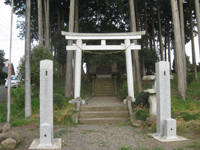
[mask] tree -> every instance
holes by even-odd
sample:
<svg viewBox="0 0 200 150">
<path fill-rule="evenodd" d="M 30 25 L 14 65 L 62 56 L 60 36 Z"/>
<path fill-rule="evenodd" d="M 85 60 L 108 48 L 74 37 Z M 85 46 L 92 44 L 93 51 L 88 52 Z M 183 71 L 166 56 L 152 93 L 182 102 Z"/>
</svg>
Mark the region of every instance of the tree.
<svg viewBox="0 0 200 150">
<path fill-rule="evenodd" d="M 179 43 L 182 43 L 181 36 L 180 25 L 180 21 L 178 11 L 179 13 L 178 9 L 177 0 L 171 0 L 172 14 L 174 26 L 174 33 L 176 49 L 176 53 L 177 63 L 178 61 L 179 65 L 177 65 L 177 70 L 178 86 L 178 92 L 183 98 L 184 100 L 186 97 L 186 88 L 184 82 L 185 84 L 184 77 L 184 66 L 183 61 L 184 57 L 183 59 L 182 48 L 182 44 Z"/>
<path fill-rule="evenodd" d="M 36 85 L 39 86 L 39 78 L 40 74 L 39 76 L 40 70 L 40 61 L 46 59 L 54 60 L 53 59 L 53 57 L 51 53 L 45 48 L 41 46 L 35 46 L 31 51 L 30 56 L 31 68 L 30 66 L 31 70 L 31 83 Z M 25 75 L 25 56 L 23 56 L 20 60 L 19 65 L 17 69 L 18 71 L 18 75 L 22 77 L 23 79 Z"/>
<path fill-rule="evenodd" d="M 199 54 L 200 52 L 200 17 L 199 4 L 199 0 L 195 0 L 195 7 L 196 17 L 198 29 L 198 33 L 199 47 Z"/>
<path fill-rule="evenodd" d="M 41 46 L 43 46 L 43 25 L 42 22 L 43 24 L 42 19 L 42 0 L 38 0 L 38 30 L 39 44 Z"/>
<path fill-rule="evenodd" d="M 159 0 L 157 0 L 157 4 L 158 18 L 159 31 L 159 35 L 160 47 L 160 51 L 161 59 L 163 62 L 164 58 L 163 53 L 163 49 L 162 36 L 161 25 L 160 12 L 159 4 Z"/>
<path fill-rule="evenodd" d="M 73 52 L 71 51 L 67 51 L 66 64 L 67 69 L 66 67 L 65 85 L 65 91 L 64 96 L 67 97 L 73 96 L 73 81 L 72 72 L 73 74 L 72 65 L 72 60 Z M 74 6 L 75 0 L 70 0 L 70 7 L 69 22 L 69 32 L 73 32 L 74 26 Z M 68 45 L 72 45 L 73 40 L 72 42 L 72 40 L 68 40 Z"/>
<path fill-rule="evenodd" d="M 191 36 L 191 42 L 192 56 L 193 72 L 194 78 L 197 82 L 198 79 L 197 74 L 196 59 L 195 48 L 194 37 L 193 33 L 194 35 L 193 31 L 193 27 L 194 29 L 193 24 L 193 15 L 192 11 L 191 6 L 192 1 L 190 0 L 190 24 L 191 30 L 190 28 Z"/>
<path fill-rule="evenodd" d="M 4 50 L 0 50 L 0 71 L 1 73 L 2 69 L 4 66 L 5 59 L 4 56 L 5 55 Z"/>
<path fill-rule="evenodd" d="M 45 45 L 50 53 L 50 42 L 49 29 L 49 25 L 50 27 L 49 22 L 49 0 L 44 0 L 45 15 Z"/>
<path fill-rule="evenodd" d="M 132 74 L 135 75 L 136 83 L 137 83 L 139 92 L 143 91 L 142 90 L 141 77 L 140 68 L 139 55 L 138 51 L 133 51 L 133 65 L 135 65 L 135 67 L 132 67 L 136 69 L 132 71 L 136 73 Z M 136 32 L 136 26 L 135 11 L 134 4 L 134 0 L 129 0 L 129 4 L 130 16 L 130 31 L 135 32 Z M 134 43 L 137 44 L 137 42 L 138 41 L 134 40 Z"/>
<path fill-rule="evenodd" d="M 183 56 L 184 60 L 183 58 L 184 70 L 184 79 L 185 83 L 184 81 L 185 84 L 186 89 L 187 88 L 186 73 L 186 60 L 185 56 L 186 58 L 185 49 L 185 32 L 184 27 L 185 29 L 184 24 L 184 15 L 183 8 L 183 4 L 182 0 L 179 0 L 179 10 L 180 14 L 179 12 L 180 16 L 180 23 L 181 35 L 182 45 L 182 49 L 183 53 L 182 51 Z"/>
</svg>

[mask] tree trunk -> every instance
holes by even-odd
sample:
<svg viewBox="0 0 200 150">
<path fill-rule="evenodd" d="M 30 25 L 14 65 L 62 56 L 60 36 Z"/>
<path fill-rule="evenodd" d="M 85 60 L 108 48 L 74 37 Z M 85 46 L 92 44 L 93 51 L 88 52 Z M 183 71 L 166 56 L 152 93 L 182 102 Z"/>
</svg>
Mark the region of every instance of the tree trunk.
<svg viewBox="0 0 200 150">
<path fill-rule="evenodd" d="M 65 91 L 64 96 L 67 97 L 73 96 L 73 84 L 72 80 L 73 82 L 72 73 L 73 73 L 72 66 L 72 60 L 73 52 L 71 51 L 67 51 L 66 65 L 66 69 L 65 84 Z M 69 32 L 73 32 L 74 24 L 74 0 L 70 0 L 70 6 L 69 21 Z M 72 45 L 73 40 L 72 42 L 72 40 L 68 40 L 68 45 Z"/>
<path fill-rule="evenodd" d="M 199 0 L 195 0 L 195 7 L 196 17 L 198 29 L 198 33 L 199 47 L 199 55 L 200 53 L 200 17 L 199 4 Z"/>
<path fill-rule="evenodd" d="M 170 39 L 170 30 L 169 32 L 170 27 L 169 18 L 167 21 L 167 31 L 168 45 L 168 60 L 170 64 L 169 65 L 170 71 L 170 75 L 172 75 L 171 62 L 171 49 L 170 42 L 171 44 Z"/>
<path fill-rule="evenodd" d="M 186 65 L 187 67 L 186 61 L 185 46 L 185 38 L 184 23 L 184 15 L 183 8 L 183 4 L 182 0 L 179 0 L 179 7 L 180 13 L 179 11 L 180 17 L 180 25 L 181 33 L 182 45 L 182 49 L 183 53 L 182 51 L 183 56 L 184 70 L 184 80 L 185 82 L 184 81 L 185 85 L 186 89 L 187 89 L 187 85 L 186 72 Z"/>
<path fill-rule="evenodd" d="M 45 46 L 48 50 L 50 53 L 50 44 L 49 29 L 49 0 L 44 0 L 44 4 L 45 8 L 44 6 L 45 10 L 45 29 L 46 31 L 45 34 L 46 32 L 45 37 Z"/>
<path fill-rule="evenodd" d="M 161 59 L 163 62 L 164 58 L 163 53 L 163 49 L 162 36 L 161 24 L 160 15 L 159 1 L 160 0 L 157 0 L 157 4 L 158 16 L 158 21 L 159 29 L 159 33 L 160 47 L 160 51 Z"/>
<path fill-rule="evenodd" d="M 191 34 L 191 41 L 192 55 L 192 59 L 193 61 L 192 60 L 193 68 L 193 74 L 196 81 L 198 80 L 197 73 L 196 62 L 195 47 L 194 41 L 193 28 L 193 21 L 192 12 L 192 8 L 190 11 L 190 21 L 191 27 L 190 25 L 191 30 L 190 28 Z"/>
<path fill-rule="evenodd" d="M 38 28 L 39 42 L 39 46 L 43 46 L 43 31 L 42 16 L 42 0 L 38 0 Z"/>
<path fill-rule="evenodd" d="M 152 24 L 152 37 L 153 41 L 152 39 L 153 43 L 154 51 L 156 51 L 155 41 L 155 37 L 154 26 L 154 12 L 153 1 L 151 4 L 151 10 Z"/>
<path fill-rule="evenodd" d="M 184 82 L 185 82 L 184 79 L 184 67 L 182 46 L 180 43 L 182 43 L 181 36 L 180 25 L 180 21 L 178 11 L 179 13 L 178 9 L 177 0 L 171 0 L 172 13 L 174 28 L 174 33 L 176 49 L 176 55 L 177 61 L 179 64 L 177 66 L 177 72 L 178 88 L 178 92 L 183 98 L 184 100 L 186 97 L 186 88 Z"/>
<path fill-rule="evenodd" d="M 58 24 L 57 22 L 58 26 L 57 29 L 59 33 L 61 29 L 61 23 L 60 10 L 57 11 L 58 15 L 57 13 L 58 17 Z"/>
<path fill-rule="evenodd" d="M 143 91 L 142 90 L 141 77 L 140 67 L 139 56 L 139 55 L 138 51 L 133 51 L 133 65 L 135 65 L 135 70 L 133 70 L 137 73 L 135 74 L 136 76 L 136 84 L 137 82 L 139 92 Z M 131 32 L 136 32 L 136 22 L 135 13 L 134 4 L 134 0 L 129 0 L 129 7 L 131 19 L 130 20 L 130 28 Z M 137 44 L 137 40 L 134 40 L 134 43 Z"/>
</svg>

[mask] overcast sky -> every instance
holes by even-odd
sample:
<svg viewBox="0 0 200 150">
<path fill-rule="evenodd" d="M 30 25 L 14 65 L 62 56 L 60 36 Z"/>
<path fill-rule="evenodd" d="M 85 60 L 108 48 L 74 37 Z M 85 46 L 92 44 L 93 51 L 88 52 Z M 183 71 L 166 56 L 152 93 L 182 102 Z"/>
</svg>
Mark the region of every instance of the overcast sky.
<svg viewBox="0 0 200 150">
<path fill-rule="evenodd" d="M 7 5 L 4 4 L 4 0 L 0 0 L 0 50 L 4 50 L 5 54 L 5 58 L 7 59 L 9 58 L 10 40 L 10 31 L 11 13 L 11 7 Z M 19 19 L 15 14 L 13 17 L 13 27 L 12 44 L 11 61 L 14 65 L 15 71 L 17 71 L 17 67 L 19 63 L 20 58 L 24 55 L 25 51 L 24 49 L 25 45 L 24 40 L 20 40 L 17 36 L 19 35 L 19 31 L 16 29 L 17 19 Z M 198 39 L 196 36 L 195 40 L 195 44 L 196 56 L 197 63 L 200 62 L 199 51 L 198 43 Z M 188 43 L 186 46 L 186 52 L 190 57 L 190 62 L 192 62 L 191 47 L 191 43 Z M 173 58 L 173 53 L 172 56 Z"/>
<path fill-rule="evenodd" d="M 11 7 L 7 5 L 4 4 L 4 0 L 0 0 L 0 50 L 4 50 L 5 54 L 5 58 L 8 59 L 9 59 L 10 39 L 10 31 L 11 13 Z M 24 40 L 21 40 L 17 37 L 19 34 L 18 30 L 16 28 L 17 19 L 18 19 L 16 15 L 14 15 L 13 18 L 13 25 L 12 42 L 12 48 L 11 57 L 11 61 L 14 65 L 15 71 L 16 73 L 17 67 L 21 56 L 22 57 L 24 54 Z"/>
</svg>

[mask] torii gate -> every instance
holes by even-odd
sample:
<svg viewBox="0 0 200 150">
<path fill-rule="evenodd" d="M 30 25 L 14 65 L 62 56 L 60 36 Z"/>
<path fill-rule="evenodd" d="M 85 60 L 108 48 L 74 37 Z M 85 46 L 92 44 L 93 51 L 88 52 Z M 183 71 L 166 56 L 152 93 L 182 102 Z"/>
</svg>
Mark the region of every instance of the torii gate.
<svg viewBox="0 0 200 150">
<path fill-rule="evenodd" d="M 145 35 L 145 31 L 135 32 L 115 33 L 80 33 L 66 32 L 62 31 L 61 34 L 64 35 L 67 40 L 75 40 L 76 44 L 66 46 L 66 50 L 76 50 L 75 71 L 75 80 L 74 97 L 75 100 L 78 97 L 80 97 L 81 87 L 81 77 L 82 57 L 82 50 L 125 50 L 126 62 L 127 83 L 128 89 L 128 96 L 132 96 L 132 101 L 135 101 L 134 94 L 133 70 L 132 67 L 132 57 L 131 50 L 140 50 L 141 46 L 140 45 L 136 45 L 133 43 L 131 43 L 131 40 L 134 40 L 141 39 L 141 35 Z M 82 40 L 101 40 L 101 45 L 87 45 L 82 43 Z M 124 40 L 125 44 L 117 45 L 106 45 L 106 40 Z"/>
</svg>

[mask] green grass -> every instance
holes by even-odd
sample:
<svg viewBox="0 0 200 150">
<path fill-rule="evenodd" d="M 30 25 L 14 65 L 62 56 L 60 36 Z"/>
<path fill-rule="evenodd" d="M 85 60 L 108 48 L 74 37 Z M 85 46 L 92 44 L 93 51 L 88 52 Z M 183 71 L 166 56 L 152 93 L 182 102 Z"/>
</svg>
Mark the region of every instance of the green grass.
<svg viewBox="0 0 200 150">
<path fill-rule="evenodd" d="M 199 150 L 200 148 L 200 141 L 198 141 L 194 142 L 194 143 L 187 146 L 187 148 L 193 148 Z"/>
<path fill-rule="evenodd" d="M 31 124 L 33 122 L 38 122 L 34 119 L 24 118 L 20 119 L 17 119 L 11 123 L 11 126 L 15 127 L 25 125 Z"/>
<path fill-rule="evenodd" d="M 119 150 L 132 150 L 132 148 L 130 147 L 128 147 L 124 145 L 123 144 L 120 148 L 119 146 Z"/>
</svg>

